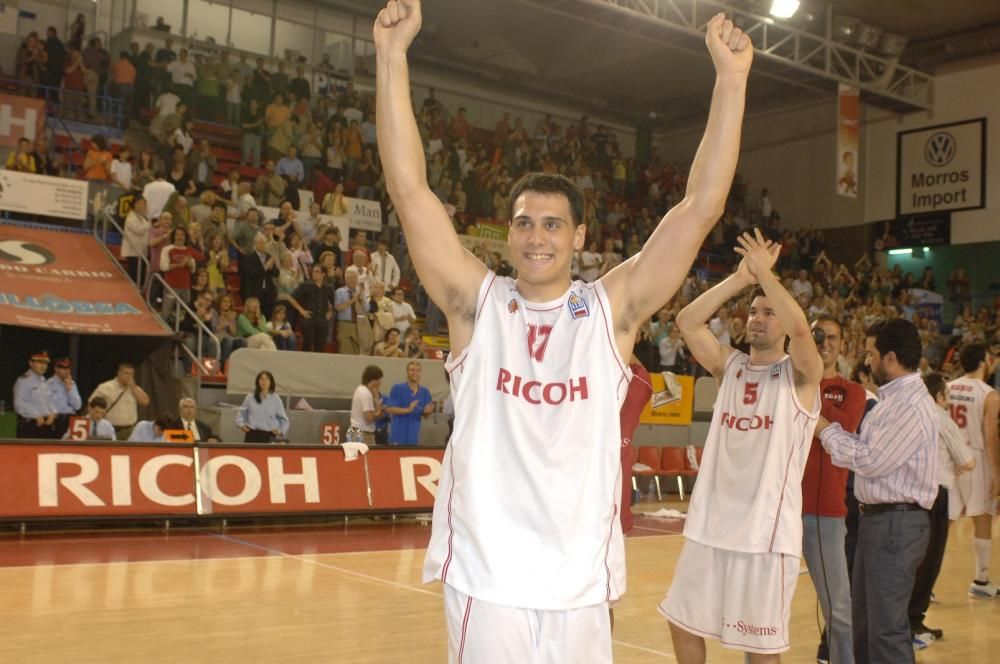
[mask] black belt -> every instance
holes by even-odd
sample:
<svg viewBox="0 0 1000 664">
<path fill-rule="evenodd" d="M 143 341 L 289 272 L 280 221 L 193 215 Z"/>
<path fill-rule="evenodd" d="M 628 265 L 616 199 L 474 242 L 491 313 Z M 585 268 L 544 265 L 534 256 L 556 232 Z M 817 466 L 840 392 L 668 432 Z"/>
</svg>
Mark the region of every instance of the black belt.
<svg viewBox="0 0 1000 664">
<path fill-rule="evenodd" d="M 912 503 L 880 503 L 876 504 L 859 504 L 859 509 L 861 513 L 871 515 L 897 511 L 927 511 L 923 507 L 918 504 Z"/>
</svg>

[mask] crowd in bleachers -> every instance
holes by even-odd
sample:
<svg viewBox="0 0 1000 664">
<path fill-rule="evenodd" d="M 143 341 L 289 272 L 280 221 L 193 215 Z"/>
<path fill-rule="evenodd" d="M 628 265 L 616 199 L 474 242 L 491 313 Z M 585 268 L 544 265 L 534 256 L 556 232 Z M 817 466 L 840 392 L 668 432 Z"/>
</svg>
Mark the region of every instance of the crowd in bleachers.
<svg viewBox="0 0 1000 664">
<path fill-rule="evenodd" d="M 325 215 L 343 216 L 348 195 L 377 201 L 390 213 L 375 137 L 374 96 L 337 77 L 328 60 L 314 65 L 299 59 L 271 62 L 245 54 L 191 55 L 168 36 L 162 46 L 133 44 L 113 59 L 97 40 L 84 47 L 76 35 L 65 46 L 51 28 L 45 42 L 29 35 L 18 54 L 19 79 L 72 89 L 71 68 L 82 69 L 87 89 L 124 99 L 134 127 L 148 127 L 149 143 L 138 149 L 110 147 L 101 135 L 90 140 L 75 175 L 104 182 L 139 200 L 126 219 L 122 253 L 137 278 L 142 255 L 219 338 L 222 358 L 240 346 L 293 348 L 414 356 L 420 353 L 414 301 L 432 333 L 440 332 L 441 316 L 421 293 L 398 233 L 370 240 L 364 231 L 345 239 Z M 507 193 L 518 176 L 531 170 L 565 174 L 584 190 L 588 246 L 574 257 L 573 275 L 591 282 L 639 251 L 662 215 L 684 196 L 687 169 L 660 158 L 655 146 L 643 164 L 623 154 L 616 132 L 583 116 L 565 126 L 547 114 L 531 126 L 507 112 L 492 128 L 473 126 L 465 108 L 447 108 L 431 90 L 414 107 L 428 162 L 428 183 L 451 213 L 458 232 L 478 236 L 481 223 L 507 219 Z M 876 321 L 899 316 L 912 320 L 924 336 L 927 368 L 949 363 L 956 343 L 940 333 L 943 326 L 959 339 L 997 341 L 999 315 L 987 308 L 971 313 L 968 278 L 959 270 L 942 285 L 930 269 L 916 276 L 877 266 L 864 256 L 854 265 L 835 264 L 826 256 L 823 231 L 785 229 L 766 188 L 757 193 L 737 174 L 724 215 L 704 247 L 723 269 L 735 259 L 731 250 L 739 233 L 755 225 L 782 246 L 778 267 L 788 288 L 812 317 L 826 313 L 845 320 L 844 373 L 863 355 L 864 329 Z M 671 322 L 678 311 L 720 275 L 697 271 L 640 335 L 636 353 L 650 368 L 697 372 Z M 33 146 L 25 142 L 7 161 L 8 168 L 59 175 L 74 171 L 42 136 Z M 910 287 L 945 293 L 965 307 L 954 324 L 941 322 L 916 305 Z M 718 337 L 745 346 L 746 303 L 733 301 L 711 323 Z M 325 328 L 294 296 L 313 280 L 313 265 L 321 267 L 320 287 L 329 289 Z M 493 270 L 509 275 L 513 269 L 501 254 L 476 247 L 473 251 Z M 361 293 L 346 312 L 335 301 L 344 288 Z M 263 218 L 263 207 L 280 208 L 276 219 Z M 181 315 L 166 297 L 164 314 Z M 346 284 L 349 271 L 358 277 L 355 288 Z M 300 191 L 313 194 L 305 206 Z"/>
</svg>

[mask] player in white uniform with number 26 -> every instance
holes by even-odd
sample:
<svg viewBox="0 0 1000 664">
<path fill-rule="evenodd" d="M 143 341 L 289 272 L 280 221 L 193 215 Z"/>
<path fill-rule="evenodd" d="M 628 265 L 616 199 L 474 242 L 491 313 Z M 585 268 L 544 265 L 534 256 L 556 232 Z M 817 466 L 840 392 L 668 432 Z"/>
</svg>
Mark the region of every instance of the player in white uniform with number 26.
<svg viewBox="0 0 1000 664">
<path fill-rule="evenodd" d="M 679 289 L 703 241 L 723 211 L 736 164 L 752 50 L 749 39 L 721 14 L 709 21 L 706 41 L 717 75 L 705 136 L 691 167 L 685 198 L 662 219 L 640 252 L 591 285 L 570 281 L 571 259 L 586 243 L 583 193 L 566 177 L 538 173 L 525 175 L 512 188 L 509 201 L 511 259 L 518 279 L 498 277 L 462 246 L 444 207 L 427 185 L 425 158 L 412 108 L 406 51 L 421 26 L 421 3 L 417 0 L 391 0 L 375 22 L 378 141 L 389 193 L 396 207 L 421 284 L 448 318 L 451 351 L 448 362 L 456 420 L 439 483 L 424 578 L 444 582 L 449 661 L 471 663 L 604 663 L 612 660 L 608 605 L 625 591 L 624 545 L 620 524 L 621 481 L 619 413 L 631 375 L 627 365 L 638 329 Z"/>
<path fill-rule="evenodd" d="M 1000 494 L 1000 437 L 998 433 L 998 412 L 1000 408 L 1000 394 L 984 381 L 993 371 L 992 359 L 983 344 L 976 343 L 963 346 L 959 356 L 965 375 L 948 383 L 949 413 L 969 446 L 976 464 L 972 471 L 958 475 L 949 496 L 949 513 L 953 520 L 965 515 L 973 518 L 974 532 L 975 576 L 969 587 L 969 596 L 978 599 L 1000 599 L 1000 587 L 989 581 L 992 547 L 992 520 L 996 513 L 997 498 Z"/>
<path fill-rule="evenodd" d="M 669 620 L 677 660 L 680 664 L 705 663 L 705 637 L 719 640 L 724 647 L 744 650 L 754 663 L 779 661 L 779 653 L 788 649 L 791 602 L 798 576 L 802 542 L 801 482 L 820 408 L 819 386 L 824 368 L 804 312 L 772 271 L 781 246 L 765 240 L 757 229 L 755 235 L 743 234 L 736 250 L 743 258 L 736 272 L 683 309 L 676 320 L 691 353 L 720 383 L 702 462 L 685 523 L 685 540 L 671 585 L 658 610 Z M 751 294 L 748 322 L 749 356 L 719 342 L 705 324 L 719 308 L 755 282 L 760 287 Z M 790 338 L 786 356 L 785 337 Z"/>
</svg>

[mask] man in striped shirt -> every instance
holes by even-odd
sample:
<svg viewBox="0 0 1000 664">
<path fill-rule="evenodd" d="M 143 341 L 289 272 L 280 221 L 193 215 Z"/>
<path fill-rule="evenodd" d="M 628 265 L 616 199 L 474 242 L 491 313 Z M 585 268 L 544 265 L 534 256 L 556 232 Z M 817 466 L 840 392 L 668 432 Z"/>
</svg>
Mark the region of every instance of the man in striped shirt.
<svg viewBox="0 0 1000 664">
<path fill-rule="evenodd" d="M 917 372 L 922 349 L 918 333 L 913 324 L 900 318 L 875 325 L 866 335 L 866 351 L 873 377 L 879 386 L 879 402 L 862 422 L 860 434 L 851 434 L 821 417 L 815 432 L 835 464 L 856 472 L 854 489 L 861 511 L 852 585 L 852 607 L 856 664 L 896 664 L 915 661 L 907 609 L 918 567 L 927 552 L 930 528 L 928 510 L 933 506 L 938 490 L 938 466 L 937 441 L 940 426 L 934 403 Z"/>
</svg>

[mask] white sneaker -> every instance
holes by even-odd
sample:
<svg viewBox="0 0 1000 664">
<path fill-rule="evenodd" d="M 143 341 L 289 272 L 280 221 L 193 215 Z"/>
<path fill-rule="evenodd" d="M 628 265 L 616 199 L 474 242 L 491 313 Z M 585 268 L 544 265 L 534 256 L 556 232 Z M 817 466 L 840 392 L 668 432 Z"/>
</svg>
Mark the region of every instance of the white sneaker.
<svg viewBox="0 0 1000 664">
<path fill-rule="evenodd" d="M 990 599 L 1000 598 L 1000 588 L 991 583 L 981 584 L 974 582 L 969 586 L 969 596 L 973 598 Z"/>
</svg>

